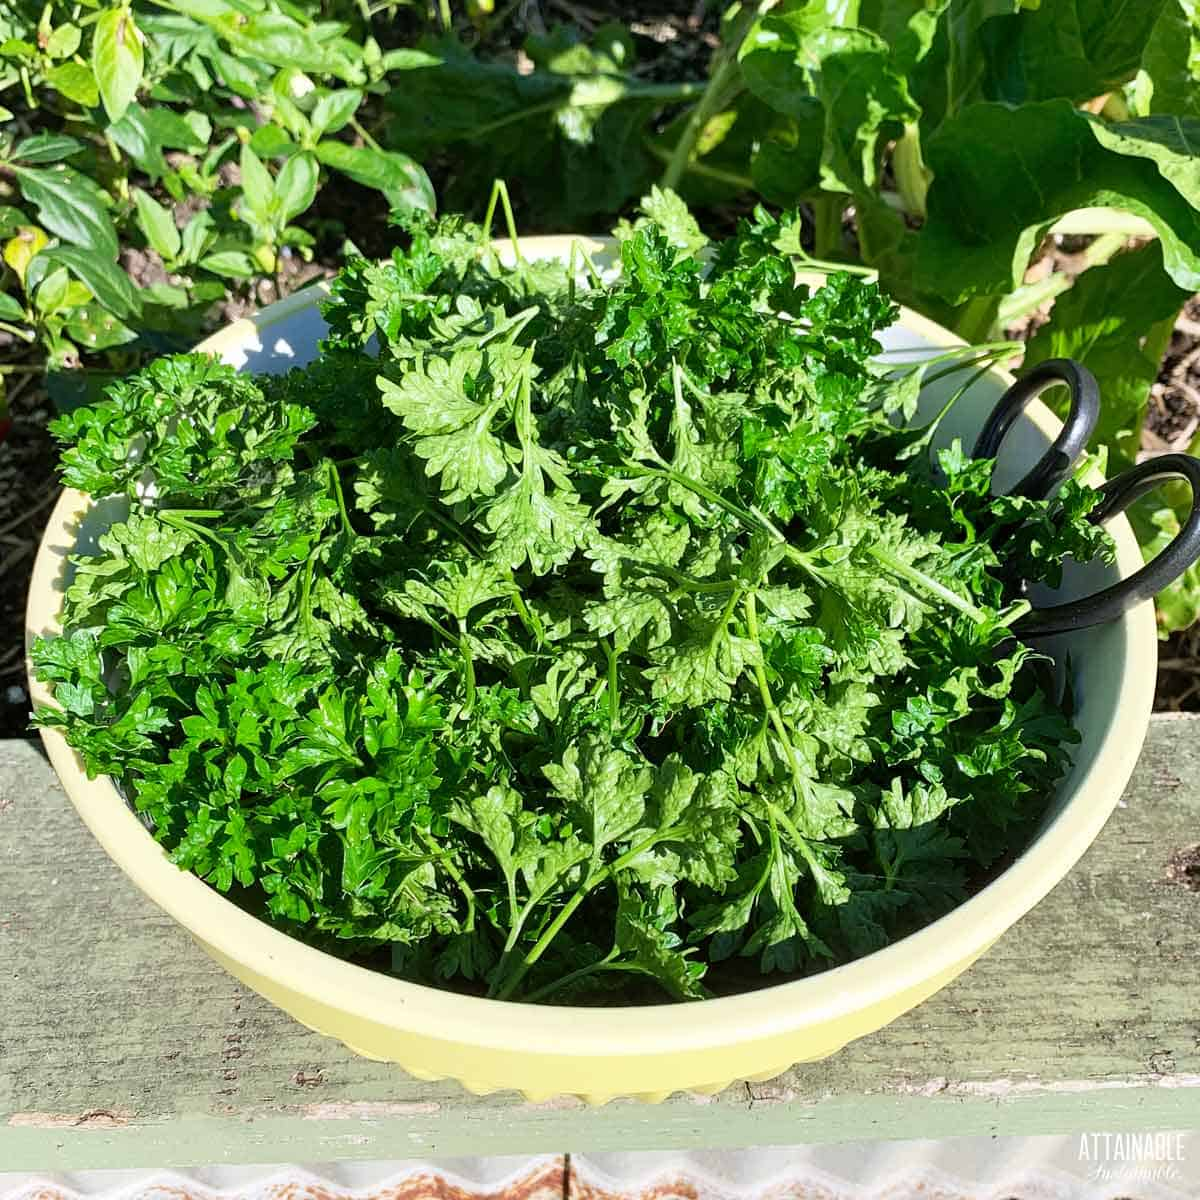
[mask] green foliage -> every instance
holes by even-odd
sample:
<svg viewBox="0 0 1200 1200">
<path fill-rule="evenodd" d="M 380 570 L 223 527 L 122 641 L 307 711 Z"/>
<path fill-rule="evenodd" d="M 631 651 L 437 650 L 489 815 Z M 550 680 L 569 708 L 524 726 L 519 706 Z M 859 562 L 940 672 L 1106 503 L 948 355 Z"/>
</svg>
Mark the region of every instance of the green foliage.
<svg viewBox="0 0 1200 1200">
<path fill-rule="evenodd" d="M 935 0 L 931 2 L 798 0 L 775 5 L 740 6 L 750 23 L 727 24 L 727 31 L 743 30 L 736 70 L 723 61 L 694 112 L 700 122 L 675 121 L 673 159 L 681 168 L 665 176 L 693 201 L 727 197 L 751 185 L 773 203 L 811 205 L 813 254 L 820 260 L 860 261 L 876 270 L 891 294 L 975 340 L 999 335 L 1001 313 L 1010 321 L 1044 302 L 1047 292 L 1022 286 L 1026 270 L 1057 222 L 1074 214 L 1074 231 L 1102 235 L 1138 218 L 1159 244 L 1082 276 L 1079 298 L 1062 297 L 1051 329 L 1031 347 L 1029 366 L 1054 351 L 1083 357 L 1101 376 L 1106 411 L 1095 441 L 1114 465 L 1129 460 L 1137 443 L 1164 335 L 1188 293 L 1200 290 L 1200 120 L 1200 22 L 1194 0 L 1137 0 L 1116 10 L 1098 0 Z M 1200 608 L 1200 591 L 1162 612 L 1164 631 Z M 852 246 L 843 236 L 843 212 L 853 205 L 857 237 Z M 1161 545 L 1162 514 L 1146 543 Z M 750 148 L 738 135 L 750 126 L 756 131 Z M 1127 276 L 1139 300 L 1120 291 Z"/>
<path fill-rule="evenodd" d="M 216 301 L 282 269 L 284 257 L 307 259 L 338 227 L 314 212 L 320 188 L 339 176 L 378 193 L 379 224 L 388 211 L 433 210 L 433 190 L 422 168 L 405 154 L 380 147 L 359 119 L 375 120 L 400 75 L 431 60 L 417 52 L 385 52 L 359 11 L 348 21 L 328 20 L 321 5 L 272 5 L 263 0 L 176 0 L 163 4 L 73 5 L 56 0 L 43 6 L 19 5 L 0 14 L 0 202 L 12 216 L 0 234 L 7 269 L 1 279 L 4 327 L 28 343 L 41 342 L 51 372 L 129 363 L 134 353 L 192 342 Z M 120 258 L 144 249 L 159 280 L 133 289 Z"/>
<path fill-rule="evenodd" d="M 62 729 L 92 774 L 110 773 L 177 863 L 298 937 L 420 980 L 520 998 L 604 999 L 696 998 L 738 983 L 719 964 L 738 959 L 768 975 L 815 971 L 879 947 L 959 903 L 978 870 L 1021 845 L 1038 820 L 1077 739 L 1044 660 L 1008 633 L 1027 605 L 1014 596 L 1013 572 L 1054 583 L 1066 555 L 1085 562 L 1112 549 L 1087 518 L 1096 494 L 1072 482 L 1053 503 L 991 496 L 991 463 L 968 461 L 957 443 L 930 462 L 927 429 L 897 426 L 919 391 L 921 368 L 890 371 L 871 362 L 895 306 L 877 286 L 838 272 L 817 292 L 795 283 L 795 259 L 781 253 L 799 218 L 756 211 L 733 238 L 710 246 L 678 196 L 658 189 L 620 230 L 622 271 L 610 284 L 589 283 L 563 263 L 502 266 L 482 230 L 457 218 L 412 222 L 409 247 L 377 266 L 355 259 L 338 278 L 326 314 L 332 332 L 315 364 L 282 377 L 251 378 L 196 355 L 166 357 L 110 388 L 103 403 L 58 418 L 66 482 L 98 496 L 125 496 L 131 512 L 74 562 L 61 637 L 38 640 L 33 661 L 55 697 L 36 719 Z"/>
<path fill-rule="evenodd" d="M 1104 331 L 1106 414 L 1097 442 L 1115 463 L 1130 456 L 1145 410 L 1152 357 L 1170 315 L 1161 306 L 1200 287 L 1200 17 L 1194 0 L 1130 0 L 1118 9 L 1096 0 L 740 0 L 725 11 L 708 78 L 669 78 L 668 56 L 644 62 L 646 41 L 622 26 L 521 28 L 523 6 L 434 5 L 259 0 L 109 0 L 93 5 L 20 1 L 0 11 L 0 162 L 2 331 L 44 349 L 55 395 L 82 392 L 76 367 L 98 381 L 166 349 L 185 347 L 220 319 L 219 300 L 253 304 L 272 275 L 285 281 L 301 261 L 337 262 L 356 242 L 373 253 L 388 216 L 435 211 L 433 170 L 443 207 L 473 212 L 495 177 L 508 179 L 526 217 L 548 232 L 607 226 L 657 179 L 699 209 L 743 203 L 747 194 L 806 213 L 789 244 L 819 261 L 875 271 L 891 295 L 979 342 L 1046 301 L 1047 292 L 1023 284 L 1029 263 L 1063 220 L 1085 235 L 1135 230 L 1158 239 L 1157 268 L 1146 254 L 1081 287 L 1080 310 L 1127 269 L 1157 315 L 1127 304 Z M 1082 344 L 1065 298 L 1053 332 L 1057 345 Z M 142 265 L 136 289 L 123 279 L 129 262 Z"/>
</svg>

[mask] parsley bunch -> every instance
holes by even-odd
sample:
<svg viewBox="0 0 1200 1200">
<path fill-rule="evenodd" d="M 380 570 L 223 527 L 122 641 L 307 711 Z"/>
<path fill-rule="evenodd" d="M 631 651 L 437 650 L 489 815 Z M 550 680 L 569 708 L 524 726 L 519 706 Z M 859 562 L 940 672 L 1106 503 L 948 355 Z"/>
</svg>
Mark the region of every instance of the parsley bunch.
<svg viewBox="0 0 1200 1200">
<path fill-rule="evenodd" d="M 452 218 L 418 226 L 390 262 L 347 266 L 325 311 L 330 331 L 317 362 L 279 378 L 250 378 L 196 354 L 164 359 L 110 389 L 105 402 L 58 419 L 66 482 L 95 496 L 126 495 L 131 509 L 77 565 L 65 599 L 65 635 L 38 641 L 33 660 L 56 698 L 36 719 L 62 728 L 92 774 L 111 774 L 172 859 L 288 933 L 411 979 L 511 998 L 610 1003 L 704 996 L 861 956 L 946 911 L 1031 832 L 1077 741 L 1045 660 L 1011 635 L 1015 578 L 1054 580 L 1064 557 L 1108 554 L 1107 538 L 1086 521 L 1093 494 L 1070 482 L 1053 503 L 990 496 L 990 463 L 928 449 L 933 428 L 908 425 L 927 364 L 889 372 L 871 364 L 896 308 L 875 286 L 841 273 L 810 294 L 786 254 L 798 223 L 760 213 L 712 248 L 676 197 L 656 192 L 638 221 L 621 227 L 621 272 L 606 282 L 588 261 L 502 265 L 479 229 Z"/>
</svg>

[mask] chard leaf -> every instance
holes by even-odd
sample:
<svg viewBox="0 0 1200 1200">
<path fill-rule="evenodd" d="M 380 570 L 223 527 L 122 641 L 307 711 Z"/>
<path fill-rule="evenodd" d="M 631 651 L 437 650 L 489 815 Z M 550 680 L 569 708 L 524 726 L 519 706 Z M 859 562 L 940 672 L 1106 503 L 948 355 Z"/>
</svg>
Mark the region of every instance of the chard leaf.
<svg viewBox="0 0 1200 1200">
<path fill-rule="evenodd" d="M 987 98 L 1016 104 L 1062 97 L 1077 102 L 1100 96 L 1121 86 L 1136 74 L 1158 19 L 1175 0 L 1139 0 L 1125 7 L 1118 19 L 1110 5 L 1098 0 L 1061 0 L 1055 3 L 1032 4 L 1016 14 L 989 22 L 978 32 L 987 69 L 984 90 Z"/>
<path fill-rule="evenodd" d="M 870 30 L 840 28 L 824 13 L 806 8 L 777 16 L 768 14 L 744 44 L 741 53 L 743 71 L 750 89 L 774 107 L 806 125 L 812 113 L 810 97 L 819 100 L 824 110 L 825 127 L 821 160 L 821 185 L 827 189 L 849 192 L 874 188 L 878 172 L 877 145 L 884 123 L 912 121 L 920 114 L 901 74 L 893 67 L 889 45 Z"/>
<path fill-rule="evenodd" d="M 1177 285 L 1190 291 L 1200 287 L 1200 212 L 1195 207 L 1195 169 L 1182 152 L 1196 140 L 1187 124 L 1175 135 L 1157 117 L 1125 123 L 1111 132 L 1103 122 L 1076 110 L 1064 99 L 1011 108 L 997 104 L 975 104 L 942 125 L 926 147 L 935 178 L 929 193 L 929 218 L 919 240 L 916 284 L 956 304 L 976 295 L 1009 292 L 1019 285 L 1029 258 L 1051 224 L 1068 211 L 1091 206 L 1120 208 L 1147 218 L 1160 235 L 1165 268 Z M 1005 203 L 980 205 L 977 198 L 1003 194 Z"/>
<path fill-rule="evenodd" d="M 1169 114 L 1193 118 L 1200 118 L 1200 20 L 1194 0 L 1166 0 L 1151 31 L 1144 51 L 1141 65 L 1152 87 L 1148 110 L 1153 114 Z"/>
<path fill-rule="evenodd" d="M 1161 247 L 1154 241 L 1083 273 L 1070 290 L 1057 299 L 1049 322 L 1039 329 L 1028 345 L 1022 369 L 1027 370 L 1045 359 L 1067 357 L 1078 360 L 1097 377 L 1104 400 L 1091 445 L 1107 447 L 1109 472 L 1117 472 L 1135 461 L 1151 385 L 1157 376 L 1161 359 L 1177 316 L 1188 295 L 1163 270 Z M 1060 412 L 1065 410 L 1061 397 L 1051 396 Z"/>
</svg>

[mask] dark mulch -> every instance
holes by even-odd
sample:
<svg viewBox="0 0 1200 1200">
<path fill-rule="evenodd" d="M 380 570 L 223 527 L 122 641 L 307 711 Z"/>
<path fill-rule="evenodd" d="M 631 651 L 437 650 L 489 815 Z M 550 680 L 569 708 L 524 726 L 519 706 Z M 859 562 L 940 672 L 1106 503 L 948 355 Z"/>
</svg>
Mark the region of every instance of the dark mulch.
<svg viewBox="0 0 1200 1200">
<path fill-rule="evenodd" d="M 1177 323 L 1163 360 L 1160 376 L 1152 389 L 1143 447 L 1149 451 L 1187 449 L 1195 437 L 1200 424 L 1200 295 L 1189 300 Z"/>
<path fill-rule="evenodd" d="M 36 375 L 9 376 L 9 394 L 13 425 L 6 441 L 0 445 L 0 739 L 26 733 L 29 707 L 25 685 L 24 654 L 24 606 L 29 576 L 44 526 L 59 491 L 55 473 L 56 454 L 46 428 L 50 405 Z"/>
</svg>

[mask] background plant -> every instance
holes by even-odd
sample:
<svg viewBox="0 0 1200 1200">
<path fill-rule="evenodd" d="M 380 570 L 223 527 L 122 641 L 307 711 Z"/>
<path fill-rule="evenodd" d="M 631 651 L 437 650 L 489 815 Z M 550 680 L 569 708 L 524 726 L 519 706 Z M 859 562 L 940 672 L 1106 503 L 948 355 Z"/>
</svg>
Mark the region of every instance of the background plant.
<svg viewBox="0 0 1200 1200">
<path fill-rule="evenodd" d="M 53 395 L 67 402 L 79 393 L 78 380 L 66 376 L 87 361 L 94 382 L 108 381 L 102 367 L 125 367 L 132 352 L 161 350 L 194 338 L 213 303 L 306 259 L 327 229 L 312 210 L 321 185 L 335 176 L 376 192 L 382 211 L 434 207 L 426 172 L 408 156 L 381 148 L 359 122 L 398 72 L 431 60 L 412 49 L 385 50 L 371 32 L 371 11 L 354 9 L 349 20 L 329 20 L 322 4 L 271 6 L 261 0 L 181 0 L 155 5 L 52 3 L 17 6 L 0 17 L 0 115 L 7 123 L 0 139 L 0 238 L 6 269 L 0 323 L 10 336 L 43 346 Z M 136 289 L 129 278 L 130 251 L 151 259 Z"/>
<path fill-rule="evenodd" d="M 1131 0 L 1117 12 L 1100 0 L 745 0 L 723 11 L 712 61 L 649 59 L 637 19 L 575 28 L 553 22 L 572 5 L 421 4 L 339 0 L 161 0 L 115 4 L 17 1 L 0 14 L 0 244 L 6 265 L 0 297 L 0 331 L 34 348 L 12 370 L 47 371 L 52 396 L 66 407 L 148 355 L 190 344 L 203 328 L 339 259 L 348 235 L 366 254 L 382 253 L 389 241 L 373 237 L 390 211 L 434 207 L 433 176 L 442 208 L 479 210 L 494 177 L 508 178 L 527 228 L 602 230 L 656 179 L 677 187 L 712 226 L 754 197 L 807 212 L 801 249 L 816 259 L 860 263 L 876 272 L 894 296 L 979 341 L 1054 301 L 1052 316 L 1029 341 L 1025 365 L 1065 353 L 1082 359 L 1102 380 L 1106 413 L 1096 441 L 1116 467 L 1135 457 L 1149 390 L 1180 306 L 1200 285 L 1200 27 L 1195 0 Z M 1051 231 L 1089 235 L 1085 273 L 1025 282 L 1026 271 Z M 1173 534 L 1182 495 L 1148 498 L 1132 514 L 1148 553 Z M 1159 602 L 1165 629 L 1185 627 L 1200 613 L 1200 577 L 1188 576 Z"/>
<path fill-rule="evenodd" d="M 532 206 L 563 224 L 585 219 L 595 199 L 626 200 L 654 173 L 701 207 L 733 202 L 750 191 L 780 206 L 803 202 L 812 217 L 809 248 L 817 259 L 858 260 L 875 269 L 891 293 L 974 340 L 988 338 L 1072 288 L 1028 347 L 1025 366 L 1062 354 L 1080 358 L 1101 378 L 1106 410 L 1095 440 L 1116 468 L 1134 460 L 1149 394 L 1169 333 L 1187 296 L 1200 288 L 1200 84 L 1200 33 L 1194 0 L 1138 0 L 1117 12 L 1096 0 L 811 0 L 730 6 L 705 89 L 690 107 L 643 112 L 649 101 L 612 87 L 605 104 L 576 81 L 573 91 L 560 84 L 567 70 L 598 70 L 595 49 L 530 46 L 531 76 L 469 59 L 414 72 L 404 96 L 390 99 L 392 144 L 419 152 L 450 140 L 474 157 L 464 177 L 479 191 L 481 172 L 526 173 Z M 1091 235 L 1087 270 L 1076 282 L 1060 274 L 1027 286 L 1024 274 L 1050 232 Z M 1176 510 L 1159 496 L 1143 502 L 1133 517 L 1152 554 L 1178 528 Z M 1189 576 L 1159 602 L 1165 629 L 1189 625 L 1200 610 L 1200 580 Z M 613 137 L 621 147 L 621 170 L 608 169 Z M 604 62 L 611 75 L 625 60 L 611 53 Z M 607 121 L 610 139 L 589 137 Z M 444 103 L 452 79 L 459 101 Z"/>
</svg>

